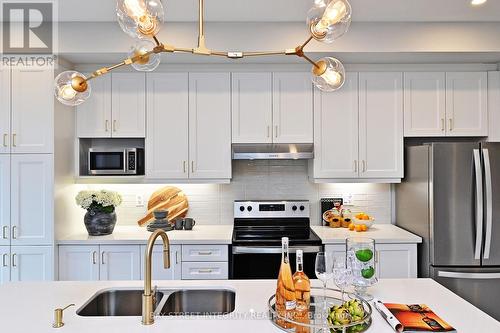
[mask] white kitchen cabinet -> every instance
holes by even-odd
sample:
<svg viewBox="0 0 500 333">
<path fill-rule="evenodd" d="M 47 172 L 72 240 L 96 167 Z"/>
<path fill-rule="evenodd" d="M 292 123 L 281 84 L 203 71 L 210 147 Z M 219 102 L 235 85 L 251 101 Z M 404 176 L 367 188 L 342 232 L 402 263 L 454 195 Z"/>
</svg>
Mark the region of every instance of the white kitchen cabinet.
<svg viewBox="0 0 500 333">
<path fill-rule="evenodd" d="M 146 178 L 158 178 L 177 179 L 188 178 L 189 149 L 188 140 L 189 133 L 188 106 L 188 73 L 147 73 L 147 135 L 145 143 L 146 159 Z"/>
<path fill-rule="evenodd" d="M 494 72 L 488 72 L 488 121 L 489 125 L 488 134 L 488 142 L 500 142 L 500 81 L 500 71 L 496 71 Z"/>
<path fill-rule="evenodd" d="M 189 155 L 190 159 L 189 172 L 189 177 L 197 179 L 231 179 L 231 106 L 230 73 L 189 73 Z"/>
<path fill-rule="evenodd" d="M 95 281 L 99 280 L 99 245 L 61 245 L 58 252 L 59 262 L 59 280 L 63 281 L 67 281 L 71 280 L 76 281 Z"/>
<path fill-rule="evenodd" d="M 232 73 L 232 143 L 272 143 L 272 138 L 271 134 L 272 128 L 272 73 L 250 73 Z"/>
<path fill-rule="evenodd" d="M 228 245 L 215 245 L 182 245 L 182 262 L 200 262 L 204 261 L 205 262 L 209 261 L 214 262 L 228 262 Z"/>
<path fill-rule="evenodd" d="M 163 265 L 163 245 L 154 245 L 153 249 L 152 262 L 152 279 L 157 280 L 180 280 L 182 277 L 181 250 L 181 245 L 170 245 L 170 269 L 165 269 Z M 144 261 L 143 257 L 144 258 L 146 247 L 145 245 L 140 245 L 140 252 L 142 260 Z M 141 279 L 144 279 L 144 269 L 145 263 L 143 262 L 141 266 Z"/>
<path fill-rule="evenodd" d="M 0 246 L 10 245 L 10 237 L 11 229 L 10 216 L 11 198 L 10 175 L 10 155 L 0 155 L 0 223 L 1 231 Z"/>
<path fill-rule="evenodd" d="M 144 138 L 146 135 L 146 112 L 145 89 L 145 73 L 112 73 L 112 91 L 111 89 L 112 102 L 111 108 L 112 112 L 112 122 L 111 126 L 112 132 L 112 137 L 123 138 L 131 138 L 135 137 Z"/>
<path fill-rule="evenodd" d="M 379 278 L 417 278 L 417 244 L 376 244 L 376 269 Z"/>
<path fill-rule="evenodd" d="M 53 246 L 11 246 L 11 281 L 15 282 L 22 281 L 49 281 L 54 280 Z"/>
<path fill-rule="evenodd" d="M 141 275 L 140 254 L 140 247 L 136 245 L 100 245 L 100 259 L 99 280 L 139 280 Z"/>
<path fill-rule="evenodd" d="M 446 75 L 446 105 L 447 131 L 449 136 L 487 136 L 488 132 L 487 77 L 487 72 L 448 72 Z"/>
<path fill-rule="evenodd" d="M 91 81 L 91 96 L 83 103 L 76 107 L 77 136 L 81 138 L 98 138 L 111 137 L 111 125 L 112 121 L 111 106 L 111 93 L 112 75 L 104 75 Z"/>
<path fill-rule="evenodd" d="M 278 72 L 273 74 L 273 142 L 278 143 L 313 143 L 313 95 L 312 84 L 310 80 L 310 73 L 304 72 Z"/>
<path fill-rule="evenodd" d="M 54 71 L 47 69 L 20 68 L 12 70 L 11 87 L 11 139 L 10 144 L 12 153 L 52 153 L 54 145 L 54 106 L 53 87 Z"/>
<path fill-rule="evenodd" d="M 11 259 L 10 246 L 0 246 L 0 258 L 1 262 L 0 271 L 0 285 L 2 284 L 10 281 L 10 263 Z"/>
<path fill-rule="evenodd" d="M 1 137 L 0 154 L 5 153 L 10 153 L 10 149 L 11 131 L 10 127 L 11 121 L 11 86 L 10 82 L 11 78 L 11 72 L 9 68 L 5 68 L 0 70 L 0 133 Z"/>
<path fill-rule="evenodd" d="M 335 92 L 322 92 L 319 90 L 315 90 L 314 95 L 314 145 L 313 178 L 358 178 L 358 172 L 358 73 L 347 73 L 345 82 L 342 88 Z"/>
<path fill-rule="evenodd" d="M 359 74 L 359 138 L 360 178 L 403 178 L 403 105 L 402 72 L 365 72 Z"/>
<path fill-rule="evenodd" d="M 53 217 L 53 185 L 54 181 L 53 166 L 53 154 L 20 154 L 11 156 L 11 245 L 50 245 L 53 241 L 54 224 Z"/>
<path fill-rule="evenodd" d="M 445 136 L 446 132 L 446 74 L 443 72 L 406 72 L 404 75 L 404 134 L 406 137 Z"/>
<path fill-rule="evenodd" d="M 224 279 L 228 279 L 228 262 L 183 262 L 182 267 L 182 280 L 211 280 L 215 279 L 219 280 Z"/>
</svg>

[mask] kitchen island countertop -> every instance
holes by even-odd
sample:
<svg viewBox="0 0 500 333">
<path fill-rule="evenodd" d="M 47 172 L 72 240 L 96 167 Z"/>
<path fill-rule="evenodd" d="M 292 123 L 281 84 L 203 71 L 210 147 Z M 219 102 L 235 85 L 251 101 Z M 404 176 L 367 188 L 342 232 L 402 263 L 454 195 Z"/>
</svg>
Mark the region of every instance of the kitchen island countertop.
<svg viewBox="0 0 500 333">
<path fill-rule="evenodd" d="M 142 281 L 49 282 L 19 283 L 8 283 L 0 287 L 0 318 L 3 332 L 15 333 L 35 332 L 40 333 L 58 331 L 51 327 L 53 319 L 53 310 L 58 307 L 63 307 L 71 303 L 77 304 L 64 312 L 65 326 L 59 331 L 76 333 L 85 332 L 99 333 L 122 332 L 210 332 L 277 333 L 282 331 L 277 328 L 266 318 L 267 310 L 267 299 L 275 292 L 275 280 L 269 280 L 216 280 L 212 281 L 155 281 L 159 289 L 200 288 L 227 288 L 236 291 L 235 311 L 227 317 L 157 317 L 153 326 L 141 326 L 140 317 L 82 317 L 76 314 L 77 310 L 98 291 L 107 288 L 129 288 L 142 289 Z M 381 281 L 370 289 L 374 296 L 384 301 L 412 304 L 417 303 L 425 303 L 460 333 L 489 332 L 500 332 L 500 323 L 439 284 L 429 279 L 387 279 Z M 372 327 L 366 332 L 379 333 L 392 333 L 392 330 L 378 313 L 374 310 Z M 319 285 L 319 280 L 312 280 L 313 285 Z"/>
</svg>

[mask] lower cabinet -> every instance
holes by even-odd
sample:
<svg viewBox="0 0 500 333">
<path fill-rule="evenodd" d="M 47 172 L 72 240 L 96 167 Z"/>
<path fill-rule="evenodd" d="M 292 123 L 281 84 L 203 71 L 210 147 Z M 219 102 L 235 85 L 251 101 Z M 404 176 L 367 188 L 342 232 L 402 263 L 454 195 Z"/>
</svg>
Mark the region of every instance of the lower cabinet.
<svg viewBox="0 0 500 333">
<path fill-rule="evenodd" d="M 99 280 L 99 262 L 98 264 L 99 248 L 98 244 L 94 246 L 88 245 L 67 245 L 63 246 L 59 246 L 59 280 L 65 281 L 69 280 L 80 281 L 90 281 Z"/>
<path fill-rule="evenodd" d="M 10 268 L 10 246 L 0 246 L 0 252 L 2 263 L 1 267 L 0 268 L 0 285 L 2 284 L 10 281 L 10 273 L 11 275 Z"/>
<path fill-rule="evenodd" d="M 376 247 L 375 261 L 377 276 L 380 278 L 417 278 L 417 244 L 386 244 L 378 243 L 374 246 Z M 333 245 L 325 245 L 325 252 L 333 252 L 333 254 L 341 254 L 345 253 L 345 244 L 337 244 Z"/>
<path fill-rule="evenodd" d="M 140 246 L 134 245 L 100 245 L 100 257 L 99 280 L 139 280 L 141 276 L 140 272 L 141 272 Z"/>
<path fill-rule="evenodd" d="M 11 252 L 10 261 L 10 281 L 16 282 L 21 281 L 50 281 L 54 279 L 53 248 L 52 246 L 11 246 L 10 251 Z M 6 262 L 2 264 L 8 264 Z"/>
</svg>

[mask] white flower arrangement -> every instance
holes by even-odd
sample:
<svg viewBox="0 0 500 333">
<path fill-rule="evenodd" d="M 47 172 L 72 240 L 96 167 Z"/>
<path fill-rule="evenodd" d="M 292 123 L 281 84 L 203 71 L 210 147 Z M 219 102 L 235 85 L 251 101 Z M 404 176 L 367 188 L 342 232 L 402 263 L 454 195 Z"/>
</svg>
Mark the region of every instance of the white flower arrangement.
<svg viewBox="0 0 500 333">
<path fill-rule="evenodd" d="M 122 202 L 122 198 L 120 194 L 116 192 L 112 191 L 104 190 L 98 191 L 80 191 L 75 198 L 77 205 L 81 206 L 83 209 L 90 210 L 90 209 L 110 213 L 114 212 L 115 207 L 119 206 Z"/>
</svg>

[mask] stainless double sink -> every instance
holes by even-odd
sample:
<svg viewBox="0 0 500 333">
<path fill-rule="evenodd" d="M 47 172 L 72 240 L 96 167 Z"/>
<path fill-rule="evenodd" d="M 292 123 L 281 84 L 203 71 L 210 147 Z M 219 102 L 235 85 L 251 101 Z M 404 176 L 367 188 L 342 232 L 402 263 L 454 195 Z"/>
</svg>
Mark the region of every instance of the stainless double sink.
<svg viewBox="0 0 500 333">
<path fill-rule="evenodd" d="M 161 289 L 156 291 L 156 301 L 154 314 L 158 316 L 201 315 L 224 315 L 233 312 L 235 307 L 235 292 L 227 289 L 183 289 L 179 290 L 167 289 Z M 142 301 L 143 289 L 107 289 L 97 293 L 77 311 L 77 315 L 90 317 L 101 316 L 141 316 L 142 312 Z"/>
</svg>

